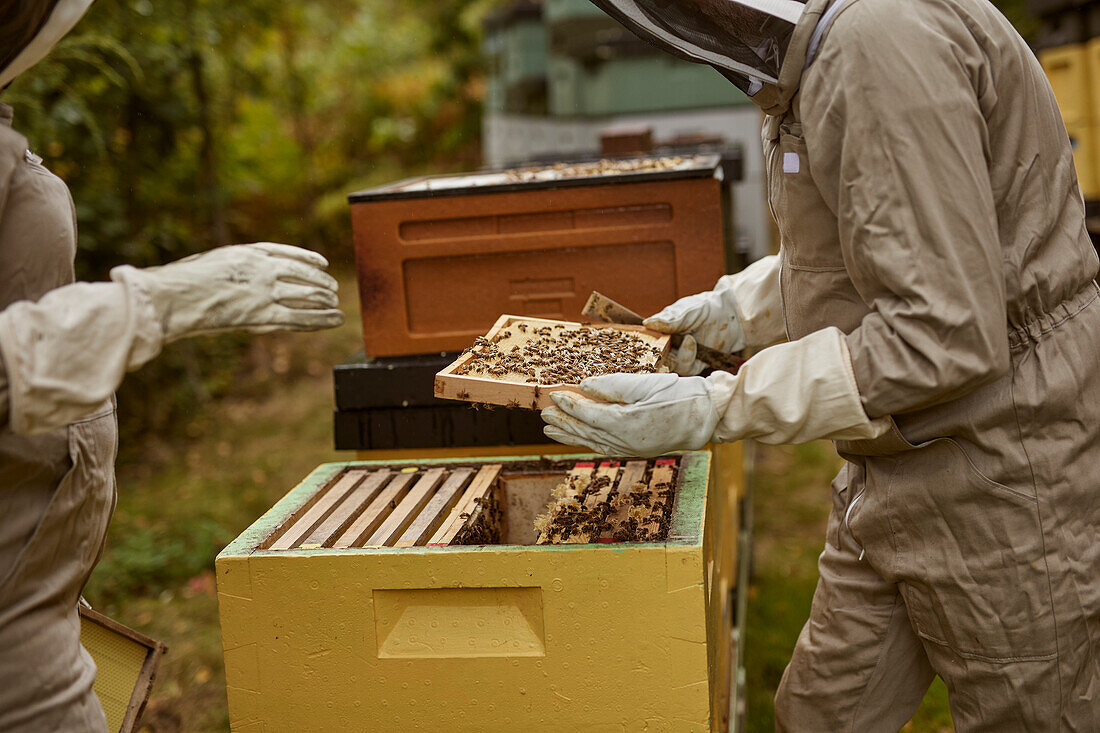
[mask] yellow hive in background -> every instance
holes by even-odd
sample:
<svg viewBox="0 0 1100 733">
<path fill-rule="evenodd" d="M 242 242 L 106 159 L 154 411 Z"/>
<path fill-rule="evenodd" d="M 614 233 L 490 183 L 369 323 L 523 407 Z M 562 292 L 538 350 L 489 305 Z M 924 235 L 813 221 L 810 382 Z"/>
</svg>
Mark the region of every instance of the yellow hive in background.
<svg viewBox="0 0 1100 733">
<path fill-rule="evenodd" d="M 728 726 L 738 528 L 737 502 L 743 488 L 739 445 L 681 454 L 670 536 L 665 542 L 645 543 L 262 550 L 263 542 L 346 467 L 433 467 L 500 463 L 506 519 L 532 498 L 539 504 L 578 460 L 604 460 L 592 455 L 394 460 L 322 465 L 220 554 L 216 564 L 231 721 L 237 731 L 549 731 L 578 730 L 725 731 Z"/>
<path fill-rule="evenodd" d="M 1047 49 L 1039 52 L 1038 57 L 1053 90 L 1073 147 L 1074 162 L 1084 199 L 1094 199 L 1100 196 L 1100 177 L 1097 173 L 1100 153 L 1097 149 L 1100 118 L 1096 114 L 1096 109 L 1100 104 L 1100 96 L 1094 95 L 1092 85 L 1100 83 L 1090 69 L 1090 63 L 1100 52 L 1096 47 L 1078 43 Z"/>
</svg>

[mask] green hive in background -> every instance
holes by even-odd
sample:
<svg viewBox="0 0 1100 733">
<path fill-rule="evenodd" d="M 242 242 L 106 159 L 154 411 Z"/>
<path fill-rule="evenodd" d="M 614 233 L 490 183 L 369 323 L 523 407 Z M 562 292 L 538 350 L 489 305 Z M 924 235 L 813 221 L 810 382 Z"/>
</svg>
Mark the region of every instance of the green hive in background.
<svg viewBox="0 0 1100 733">
<path fill-rule="evenodd" d="M 557 118 L 602 116 L 750 104 L 746 98 L 711 68 L 673 58 L 633 36 L 587 0 L 546 0 L 540 3 L 526 0 L 507 4 L 487 19 L 485 48 L 489 63 L 489 85 L 486 106 L 492 112 L 534 115 L 547 114 Z"/>
</svg>

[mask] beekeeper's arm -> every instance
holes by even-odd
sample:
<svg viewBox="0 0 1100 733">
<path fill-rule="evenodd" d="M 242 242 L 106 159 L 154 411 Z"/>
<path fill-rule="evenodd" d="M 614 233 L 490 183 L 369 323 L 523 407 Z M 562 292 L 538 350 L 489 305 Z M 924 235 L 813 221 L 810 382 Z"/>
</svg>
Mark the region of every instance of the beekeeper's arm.
<svg viewBox="0 0 1100 733">
<path fill-rule="evenodd" d="M 0 418 L 17 433 L 30 434 L 65 426 L 94 410 L 116 390 L 126 372 L 136 369 L 156 356 L 164 344 L 193 335 L 231 331 L 259 333 L 281 330 L 312 330 L 339 325 L 343 319 L 337 307 L 336 281 L 323 270 L 328 262 L 316 253 L 283 244 L 263 243 L 223 247 L 160 267 L 141 269 L 125 266 L 113 269 L 110 283 L 76 283 L 53 290 L 36 302 L 18 301 L 0 312 Z"/>
<path fill-rule="evenodd" d="M 847 338 L 862 403 L 871 417 L 908 412 L 955 399 L 1003 375 L 1010 368 L 1003 255 L 986 151 L 987 126 L 981 105 L 994 105 L 984 68 L 970 68 L 942 46 L 943 39 L 917 32 L 899 38 L 876 32 L 873 13 L 837 26 L 802 81 L 803 122 L 811 170 L 826 202 L 838 212 L 841 245 L 850 278 L 871 312 Z M 819 179 L 817 170 L 835 172 Z M 1001 162 L 1027 166 L 1026 161 Z"/>
<path fill-rule="evenodd" d="M 661 333 L 678 333 L 687 336 L 673 357 L 673 370 L 684 376 L 699 374 L 706 366 L 696 358 L 696 342 L 725 353 L 737 352 L 747 347 L 758 348 L 785 341 L 786 335 L 779 281 L 780 257 L 773 255 L 762 258 L 740 272 L 722 277 L 712 290 L 682 298 L 645 320 L 644 325 Z"/>
<path fill-rule="evenodd" d="M 830 40 L 803 79 L 801 108 L 811 167 L 819 190 L 838 216 L 843 255 L 853 282 L 871 311 L 850 335 L 829 327 L 797 341 L 765 349 L 744 364 L 738 375 L 679 378 L 668 375 L 611 375 L 584 381 L 586 392 L 611 404 L 563 393 L 543 413 L 549 437 L 606 452 L 650 455 L 748 437 L 771 443 L 802 442 L 817 438 L 864 439 L 877 437 L 889 428 L 888 416 L 952 400 L 1004 374 L 1009 365 L 1004 288 L 996 215 L 983 147 L 984 121 L 970 69 L 961 68 L 951 54 L 928 53 L 929 38 L 886 38 L 867 28 Z"/>
</svg>

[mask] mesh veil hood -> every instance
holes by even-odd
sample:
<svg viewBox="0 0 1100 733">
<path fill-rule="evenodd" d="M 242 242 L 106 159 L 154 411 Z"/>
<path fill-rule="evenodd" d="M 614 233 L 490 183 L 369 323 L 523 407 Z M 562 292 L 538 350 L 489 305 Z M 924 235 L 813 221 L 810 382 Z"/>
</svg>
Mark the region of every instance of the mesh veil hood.
<svg viewBox="0 0 1100 733">
<path fill-rule="evenodd" d="M 0 69 L 0 88 L 5 86 L 48 54 L 51 49 L 74 27 L 95 0 L 58 0 L 48 18 L 39 31 L 22 50 L 4 68 Z"/>
<path fill-rule="evenodd" d="M 713 66 L 749 96 L 755 96 L 764 86 L 778 84 L 782 64 L 796 26 L 805 8 L 804 0 L 592 0 L 592 2 L 642 38 L 679 57 Z"/>
</svg>

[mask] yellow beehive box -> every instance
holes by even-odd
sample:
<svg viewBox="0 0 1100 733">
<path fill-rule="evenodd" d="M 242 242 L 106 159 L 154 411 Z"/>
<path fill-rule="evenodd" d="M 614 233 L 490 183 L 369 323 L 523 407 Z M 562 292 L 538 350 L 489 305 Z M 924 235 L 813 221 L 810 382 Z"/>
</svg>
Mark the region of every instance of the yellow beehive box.
<svg viewBox="0 0 1100 733">
<path fill-rule="evenodd" d="M 532 518 L 551 502 L 551 492 L 576 465 L 609 459 L 588 455 L 365 461 L 322 465 L 222 552 L 217 559 L 218 590 L 231 722 L 238 731 L 622 731 L 724 731 L 728 724 L 732 606 L 738 499 L 741 495 L 740 445 L 666 456 L 676 464 L 671 515 L 664 541 L 536 545 Z M 445 493 L 453 477 L 489 474 L 499 465 L 500 545 L 332 547 L 345 541 L 312 542 L 324 525 L 347 537 L 371 511 L 338 522 L 329 494 L 353 473 L 417 476 L 394 514 L 424 485 L 440 486 L 429 506 Z M 409 537 L 417 523 L 390 526 L 393 514 L 373 536 Z"/>
<path fill-rule="evenodd" d="M 1091 121 L 1092 113 L 1089 61 L 1086 43 L 1066 45 L 1043 50 L 1038 53 L 1038 58 L 1051 85 L 1063 117 L 1068 122 L 1086 124 Z"/>
<path fill-rule="evenodd" d="M 1100 121 L 1096 113 L 1100 98 L 1093 95 L 1092 85 L 1100 83 L 1100 79 L 1094 79 L 1093 61 L 1097 59 L 1100 48 L 1082 43 L 1061 46 L 1040 51 L 1038 57 L 1054 92 L 1059 108 L 1073 147 L 1074 162 L 1083 196 L 1090 200 L 1100 197 L 1100 174 L 1098 170 L 1100 154 L 1097 150 L 1097 125 Z"/>
</svg>

